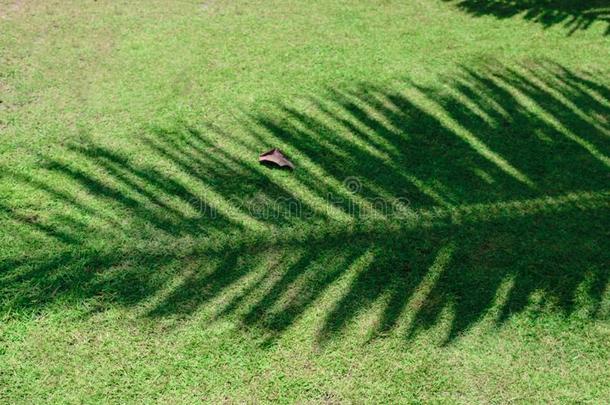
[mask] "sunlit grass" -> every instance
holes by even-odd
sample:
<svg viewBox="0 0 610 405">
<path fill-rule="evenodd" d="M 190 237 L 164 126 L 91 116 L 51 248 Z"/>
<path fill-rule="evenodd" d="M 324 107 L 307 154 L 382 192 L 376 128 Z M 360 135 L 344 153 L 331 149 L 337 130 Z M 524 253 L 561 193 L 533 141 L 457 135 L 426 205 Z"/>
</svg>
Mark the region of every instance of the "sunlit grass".
<svg viewBox="0 0 610 405">
<path fill-rule="evenodd" d="M 608 397 L 610 289 L 609 254 L 610 50 L 606 16 L 592 8 L 511 2 L 294 2 L 154 1 L 80 3 L 0 0 L 0 399 L 9 402 L 264 402 L 268 401 L 359 402 L 598 402 Z M 277 146 L 297 165 L 294 171 L 274 170 L 257 164 L 258 154 Z"/>
</svg>

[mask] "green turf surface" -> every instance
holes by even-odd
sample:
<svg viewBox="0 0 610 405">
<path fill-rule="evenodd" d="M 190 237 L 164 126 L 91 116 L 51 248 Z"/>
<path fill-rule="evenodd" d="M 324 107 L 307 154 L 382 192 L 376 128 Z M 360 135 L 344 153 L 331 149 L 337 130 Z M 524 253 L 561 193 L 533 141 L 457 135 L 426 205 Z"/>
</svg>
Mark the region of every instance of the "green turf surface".
<svg viewBox="0 0 610 405">
<path fill-rule="evenodd" d="M 353 402 L 581 402 L 602 403 L 610 397 L 610 163 L 610 8 L 606 2 L 469 0 L 347 1 L 104 0 L 90 1 L 0 0 L 0 402 L 17 403 Z M 278 146 L 297 165 L 294 172 L 260 167 L 257 154 Z"/>
</svg>

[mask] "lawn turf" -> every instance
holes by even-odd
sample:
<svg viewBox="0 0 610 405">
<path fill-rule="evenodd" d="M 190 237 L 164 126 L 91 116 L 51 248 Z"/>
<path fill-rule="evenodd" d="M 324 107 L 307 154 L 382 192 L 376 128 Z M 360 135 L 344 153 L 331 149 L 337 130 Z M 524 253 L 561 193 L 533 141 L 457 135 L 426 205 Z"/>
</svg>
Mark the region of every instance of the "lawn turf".
<svg viewBox="0 0 610 405">
<path fill-rule="evenodd" d="M 76 1 L 0 0 L 0 401 L 9 403 L 242 402 L 602 402 L 610 398 L 610 220 L 610 27 L 606 2 L 488 1 L 224 1 Z M 260 167 L 257 155 L 277 146 L 297 165 L 293 172 Z"/>
</svg>

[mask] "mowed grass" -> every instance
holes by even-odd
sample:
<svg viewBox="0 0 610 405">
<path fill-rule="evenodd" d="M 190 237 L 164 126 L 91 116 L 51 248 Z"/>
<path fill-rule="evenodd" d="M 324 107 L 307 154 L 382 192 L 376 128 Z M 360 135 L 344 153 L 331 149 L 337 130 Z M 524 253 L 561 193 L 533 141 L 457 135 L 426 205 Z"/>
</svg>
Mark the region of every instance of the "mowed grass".
<svg viewBox="0 0 610 405">
<path fill-rule="evenodd" d="M 8 403 L 382 402 L 556 402 L 606 403 L 610 397 L 610 42 L 607 4 L 603 2 L 489 1 L 223 1 L 76 1 L 0 0 L 0 401 Z M 298 168 L 292 172 L 259 166 L 257 155 L 273 147 L 280 147 Z"/>
</svg>

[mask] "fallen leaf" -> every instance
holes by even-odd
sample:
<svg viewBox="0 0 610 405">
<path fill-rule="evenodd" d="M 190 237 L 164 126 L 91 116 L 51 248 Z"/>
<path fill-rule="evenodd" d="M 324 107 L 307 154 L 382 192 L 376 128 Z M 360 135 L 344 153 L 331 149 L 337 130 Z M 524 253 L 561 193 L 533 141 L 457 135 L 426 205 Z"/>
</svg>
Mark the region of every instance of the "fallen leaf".
<svg viewBox="0 0 610 405">
<path fill-rule="evenodd" d="M 276 165 L 280 167 L 287 167 L 291 169 L 295 168 L 292 162 L 286 158 L 280 150 L 276 148 L 264 153 L 259 156 L 259 162 L 262 164 L 272 164 Z"/>
</svg>

